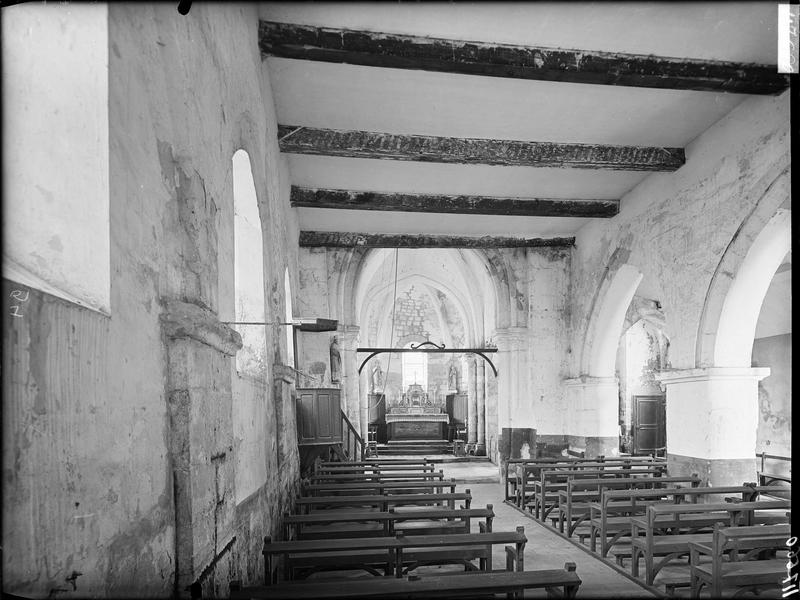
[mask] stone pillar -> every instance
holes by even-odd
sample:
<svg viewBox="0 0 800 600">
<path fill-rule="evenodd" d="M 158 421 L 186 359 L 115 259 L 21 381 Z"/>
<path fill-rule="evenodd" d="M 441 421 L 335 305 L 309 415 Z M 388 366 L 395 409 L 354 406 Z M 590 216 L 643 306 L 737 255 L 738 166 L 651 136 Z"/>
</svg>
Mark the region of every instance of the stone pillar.
<svg viewBox="0 0 800 600">
<path fill-rule="evenodd" d="M 619 455 L 619 412 L 618 399 L 619 387 L 616 377 L 598 377 L 583 376 L 564 381 L 566 406 L 564 428 L 565 440 L 572 447 L 585 450 L 587 458 Z"/>
<path fill-rule="evenodd" d="M 486 409 L 486 364 L 483 358 L 476 358 L 477 374 L 477 420 L 476 424 L 477 434 L 477 443 L 475 455 L 486 455 L 486 449 L 485 413 Z"/>
<path fill-rule="evenodd" d="M 477 442 L 477 375 L 476 360 L 474 356 L 468 355 L 466 358 L 466 374 L 468 399 L 467 414 L 468 423 L 467 430 L 467 443 L 472 450 Z"/>
<path fill-rule="evenodd" d="M 770 373 L 770 368 L 728 367 L 710 367 L 663 372 L 655 376 L 666 390 L 666 434 L 668 469 L 671 475 L 686 475 L 697 472 L 705 483 L 714 486 L 738 485 L 756 480 L 756 444 L 759 413 L 758 382 Z"/>
<path fill-rule="evenodd" d="M 197 304 L 166 299 L 160 317 L 166 345 L 167 371 L 166 382 L 169 450 L 174 488 L 176 563 L 175 597 L 189 597 L 188 587 L 198 582 L 204 572 L 216 562 L 220 552 L 229 547 L 235 531 L 235 516 L 234 471 L 231 378 L 231 359 L 242 346 L 241 337 L 236 331 L 221 323 L 213 312 Z"/>
<path fill-rule="evenodd" d="M 528 329 L 520 327 L 512 327 L 495 331 L 494 337 L 498 350 L 498 422 L 499 432 L 498 455 L 501 462 L 509 458 L 534 456 L 536 431 L 534 427 L 534 418 L 528 399 L 526 381 L 527 373 Z"/>
<path fill-rule="evenodd" d="M 358 346 L 359 333 L 360 327 L 351 325 L 340 325 L 337 334 L 339 338 L 340 351 L 342 360 L 342 383 L 340 384 L 342 409 L 350 420 L 360 435 L 366 440 L 368 412 L 365 396 L 362 401 L 359 391 L 358 355 L 356 351 Z"/>
</svg>

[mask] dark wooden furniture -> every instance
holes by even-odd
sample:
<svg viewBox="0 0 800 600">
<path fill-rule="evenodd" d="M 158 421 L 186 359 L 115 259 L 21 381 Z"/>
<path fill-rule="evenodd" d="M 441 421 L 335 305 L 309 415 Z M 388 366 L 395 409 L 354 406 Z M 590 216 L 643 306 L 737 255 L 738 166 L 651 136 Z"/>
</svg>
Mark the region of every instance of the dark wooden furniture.
<svg viewBox="0 0 800 600">
<path fill-rule="evenodd" d="M 525 589 L 544 588 L 551 594 L 574 598 L 582 582 L 576 573 L 575 563 L 567 562 L 563 570 L 506 571 L 430 576 L 432 577 L 378 578 L 366 580 L 352 580 L 317 582 L 292 582 L 270 586 L 245 588 L 231 584 L 230 597 L 235 600 L 247 599 L 292 600 L 310 599 L 321 600 L 356 599 L 437 598 L 463 598 L 471 596 L 504 593 L 510 598 L 519 598 Z"/>
<path fill-rule="evenodd" d="M 698 504 L 655 504 L 648 506 L 643 518 L 635 517 L 631 519 L 632 530 L 631 535 L 632 554 L 631 571 L 634 577 L 639 577 L 639 559 L 643 558 L 645 566 L 645 582 L 651 586 L 656 575 L 670 560 L 689 553 L 689 542 L 710 543 L 712 533 L 696 533 L 708 529 L 721 522 L 729 526 L 744 525 L 752 525 L 755 521 L 756 511 L 784 511 L 790 508 L 792 502 L 784 500 L 756 502 L 717 502 Z M 655 557 L 663 557 L 657 564 Z"/>
<path fill-rule="evenodd" d="M 312 483 L 337 482 L 376 482 L 399 481 L 403 482 L 418 481 L 440 481 L 444 479 L 444 474 L 442 469 L 437 472 L 416 471 L 383 471 L 376 473 L 319 473 L 311 475 L 307 480 Z"/>
<path fill-rule="evenodd" d="M 438 505 L 456 509 L 456 502 L 463 501 L 463 508 L 470 508 L 471 500 L 471 493 L 468 488 L 463 492 L 437 494 L 433 493 L 415 494 L 394 494 L 339 496 L 308 496 L 300 497 L 295 500 L 296 512 L 306 514 L 312 511 L 346 507 L 373 507 L 378 510 L 387 511 L 392 507 L 405 506 L 421 506 Z"/>
<path fill-rule="evenodd" d="M 372 482 L 368 481 L 356 483 L 352 482 L 344 483 L 306 483 L 301 485 L 301 492 L 306 495 L 342 495 L 363 493 L 365 494 L 402 493 L 427 493 L 431 492 L 442 493 L 448 490 L 455 494 L 456 483 L 454 477 L 448 481 L 394 481 Z"/>
<path fill-rule="evenodd" d="M 711 597 L 720 598 L 725 588 L 746 588 L 750 590 L 774 587 L 781 588 L 787 575 L 787 559 L 772 558 L 777 550 L 787 550 L 786 542 L 791 536 L 791 526 L 787 523 L 779 525 L 728 527 L 715 526 L 710 544 L 690 542 L 690 585 L 692 597 L 698 597 L 702 587 L 707 586 Z M 701 557 L 710 557 L 710 561 L 701 561 Z M 757 559 L 765 554 L 768 558 Z"/>
<path fill-rule="evenodd" d="M 394 466 L 406 466 L 412 468 L 421 467 L 432 463 L 433 461 L 426 458 L 412 459 L 408 459 L 377 457 L 373 457 L 362 460 L 344 461 L 319 461 L 318 463 L 320 468 L 333 467 L 345 467 L 349 468 L 362 466 L 367 467 Z"/>
<path fill-rule="evenodd" d="M 318 445 L 329 445 L 343 442 L 340 397 L 340 390 L 336 388 L 297 388 L 297 420 L 298 442 L 301 446 Z"/>
<path fill-rule="evenodd" d="M 566 488 L 568 481 L 574 479 L 649 477 L 659 476 L 665 472 L 664 465 L 653 466 L 645 465 L 629 465 L 623 468 L 613 466 L 601 469 L 588 468 L 584 469 L 570 469 L 542 470 L 538 481 L 534 482 L 532 487 L 523 485 L 520 491 L 525 499 L 524 508 L 530 508 L 536 518 L 544 522 L 550 513 L 557 507 L 558 491 Z M 531 501 L 526 501 L 529 496 Z M 532 493 L 528 494 L 529 489 Z"/>
<path fill-rule="evenodd" d="M 341 466 L 315 466 L 315 474 L 364 473 L 388 473 L 404 471 L 427 472 L 435 471 L 435 467 L 434 463 L 431 462 L 420 465 L 373 465 Z"/>
<path fill-rule="evenodd" d="M 419 566 L 450 564 L 464 565 L 467 570 L 492 571 L 492 546 L 500 544 L 513 544 L 506 552 L 508 569 L 519 571 L 524 570 L 524 549 L 527 539 L 524 533 L 524 528 L 520 526 L 513 532 L 487 532 L 454 534 L 441 535 L 401 535 L 373 538 L 332 539 L 273 542 L 269 537 L 265 538 L 263 551 L 265 570 L 265 580 L 266 584 L 277 583 L 280 570 L 284 581 L 305 577 L 314 572 L 328 570 L 364 570 L 374 575 L 393 575 L 398 578 Z M 479 561 L 477 567 L 472 561 Z"/>
<path fill-rule="evenodd" d="M 484 519 L 486 530 L 491 532 L 494 515 L 491 503 L 486 508 L 454 509 L 445 508 L 405 509 L 391 509 L 387 511 L 321 511 L 303 515 L 295 515 L 285 514 L 283 521 L 285 540 L 367 537 L 394 535 L 400 531 L 410 535 L 429 535 L 441 533 L 470 533 L 472 519 Z"/>
<path fill-rule="evenodd" d="M 586 530 L 583 535 L 587 537 L 590 535 L 589 524 L 591 517 L 591 503 L 599 501 L 606 490 L 638 490 L 664 488 L 681 484 L 686 486 L 697 487 L 701 481 L 698 475 L 687 477 L 655 477 L 580 479 L 572 479 L 568 481 L 566 489 L 558 491 L 557 513 L 558 526 L 561 533 L 566 533 L 569 538 L 581 524 L 586 523 Z"/>
<path fill-rule="evenodd" d="M 663 463 L 665 460 L 648 456 L 631 456 L 607 459 L 603 456 L 594 458 L 572 457 L 557 457 L 521 458 L 505 459 L 503 466 L 503 479 L 505 487 L 505 501 L 513 500 L 519 504 L 516 491 L 524 476 L 523 470 L 526 466 L 530 468 L 528 476 L 535 480 L 543 467 L 552 466 L 556 463 L 579 466 L 588 463 L 611 465 L 617 464 L 621 465 L 647 463 Z"/>
</svg>

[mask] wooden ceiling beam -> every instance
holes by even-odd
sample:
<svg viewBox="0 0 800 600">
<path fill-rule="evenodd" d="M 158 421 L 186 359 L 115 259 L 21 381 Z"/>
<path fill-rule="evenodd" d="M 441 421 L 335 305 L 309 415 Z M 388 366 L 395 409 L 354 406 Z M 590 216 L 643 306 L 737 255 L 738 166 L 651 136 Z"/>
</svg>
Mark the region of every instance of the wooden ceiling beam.
<svg viewBox="0 0 800 600">
<path fill-rule="evenodd" d="M 382 133 L 362 131 L 326 129 L 288 125 L 278 125 L 279 150 L 286 153 L 374 159 L 381 159 L 460 164 L 482 164 L 504 166 L 512 166 L 672 172 L 678 169 L 686 162 L 683 148 L 571 144 L 472 138 L 460 138 Z"/>
<path fill-rule="evenodd" d="M 380 67 L 431 71 L 497 77 L 576 83 L 751 94 L 778 94 L 789 87 L 789 76 L 778 73 L 775 65 L 752 64 L 622 53 L 512 45 L 317 27 L 260 20 L 259 25 L 259 45 L 263 58 L 268 56 Z"/>
<path fill-rule="evenodd" d="M 601 200 L 499 197 L 387 193 L 333 189 L 322 189 L 291 186 L 290 200 L 292 207 L 435 213 L 559 217 L 607 218 L 616 215 L 619 209 L 619 200 Z"/>
<path fill-rule="evenodd" d="M 525 238 L 486 236 L 481 237 L 437 235 L 379 234 L 343 232 L 300 231 L 299 240 L 300 247 L 343 247 L 388 248 L 490 248 L 513 247 L 574 247 L 575 237 L 541 238 Z"/>
</svg>

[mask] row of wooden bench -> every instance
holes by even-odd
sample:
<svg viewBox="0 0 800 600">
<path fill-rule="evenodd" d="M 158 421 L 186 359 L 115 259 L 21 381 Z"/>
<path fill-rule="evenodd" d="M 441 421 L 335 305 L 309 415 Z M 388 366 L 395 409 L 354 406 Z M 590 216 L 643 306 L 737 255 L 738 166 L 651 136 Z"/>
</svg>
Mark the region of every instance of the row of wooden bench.
<svg viewBox="0 0 800 600">
<path fill-rule="evenodd" d="M 783 547 L 789 534 L 790 488 L 749 484 L 727 487 L 700 487 L 699 477 L 668 477 L 665 470 L 652 471 L 653 461 L 630 462 L 628 468 L 618 461 L 569 461 L 529 459 L 516 465 L 516 494 L 505 493 L 520 507 L 529 507 L 535 516 L 545 523 L 548 519 L 566 537 L 578 537 L 582 544 L 588 537 L 590 549 L 603 558 L 612 553 L 620 566 L 629 558 L 632 576 L 639 577 L 642 562 L 644 583 L 652 586 L 662 569 L 674 566 L 676 558 L 694 556 L 679 573 L 658 578 L 670 594 L 678 587 L 690 587 L 693 596 L 707 585 L 714 597 L 725 586 L 756 588 L 769 584 L 778 585 L 783 578 L 776 576 L 786 564 L 773 558 L 740 561 L 739 565 L 729 565 L 732 547 L 750 548 L 747 558 L 770 557 Z M 535 474 L 538 479 L 531 485 L 525 482 L 523 473 Z M 525 490 L 530 487 L 532 497 L 527 501 Z"/>
<path fill-rule="evenodd" d="M 512 598 L 521 597 L 523 589 L 540 588 L 573 598 L 581 582 L 573 563 L 567 563 L 563 569 L 525 571 L 524 566 L 524 549 L 527 542 L 523 526 L 511 531 L 492 531 L 493 507 L 474 508 L 470 491 L 457 492 L 453 480 L 448 481 L 427 462 L 414 464 L 385 460 L 343 464 L 318 463 L 312 476 L 303 483 L 295 514 L 284 516 L 282 541 L 264 538 L 264 586 L 243 587 L 237 582 L 231 583 L 231 598 L 394 598 L 461 597 L 473 595 L 503 593 Z M 311 575 L 323 571 L 344 571 L 360 569 L 374 576 L 368 579 L 340 578 L 329 580 L 305 579 Z M 461 565 L 465 571 L 418 575 L 421 565 Z M 493 547 L 504 545 L 506 569 L 494 569 Z"/>
</svg>

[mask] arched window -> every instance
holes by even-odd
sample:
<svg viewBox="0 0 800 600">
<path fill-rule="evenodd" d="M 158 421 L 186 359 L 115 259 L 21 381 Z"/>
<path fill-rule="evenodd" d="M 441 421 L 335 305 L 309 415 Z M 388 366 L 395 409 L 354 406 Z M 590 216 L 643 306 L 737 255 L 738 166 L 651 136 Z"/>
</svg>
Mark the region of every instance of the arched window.
<svg viewBox="0 0 800 600">
<path fill-rule="evenodd" d="M 264 284 L 262 231 L 256 191 L 249 156 L 244 150 L 238 150 L 233 157 L 234 221 L 234 234 L 235 240 L 234 255 L 235 321 L 254 324 L 240 324 L 235 326 L 242 338 L 243 346 L 236 356 L 237 368 L 239 372 L 255 376 L 264 376 L 266 368 L 266 342 Z"/>
<path fill-rule="evenodd" d="M 421 385 L 423 390 L 427 390 L 428 360 L 427 353 L 417 352 L 412 353 L 402 353 L 402 389 L 407 390 L 410 385 L 415 384 Z"/>
</svg>

